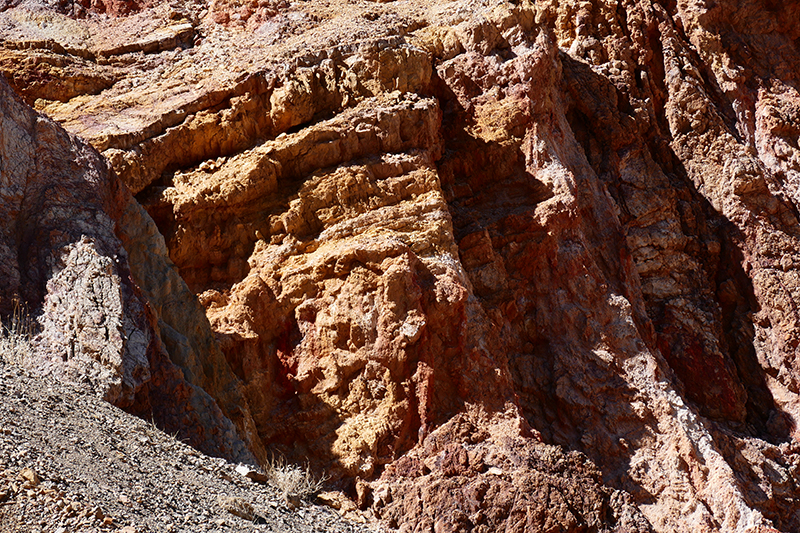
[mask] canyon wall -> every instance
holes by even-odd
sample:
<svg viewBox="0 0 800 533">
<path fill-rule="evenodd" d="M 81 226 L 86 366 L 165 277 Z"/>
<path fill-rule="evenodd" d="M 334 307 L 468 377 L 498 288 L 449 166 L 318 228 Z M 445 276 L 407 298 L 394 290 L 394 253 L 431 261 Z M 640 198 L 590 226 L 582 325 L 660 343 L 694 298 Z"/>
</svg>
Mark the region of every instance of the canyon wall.
<svg viewBox="0 0 800 533">
<path fill-rule="evenodd" d="M 364 512 L 401 531 L 691 531 L 800 531 L 798 422 L 800 418 L 800 210 L 800 1 L 569 1 L 227 2 L 0 2 L 0 67 L 17 97 L 0 80 L 3 227 L 0 311 L 11 314 L 14 300 L 26 302 L 36 319 L 37 351 L 22 364 L 89 384 L 108 400 L 181 435 L 204 451 L 247 462 L 263 462 L 276 453 L 330 475 L 329 486 L 348 494 Z"/>
</svg>

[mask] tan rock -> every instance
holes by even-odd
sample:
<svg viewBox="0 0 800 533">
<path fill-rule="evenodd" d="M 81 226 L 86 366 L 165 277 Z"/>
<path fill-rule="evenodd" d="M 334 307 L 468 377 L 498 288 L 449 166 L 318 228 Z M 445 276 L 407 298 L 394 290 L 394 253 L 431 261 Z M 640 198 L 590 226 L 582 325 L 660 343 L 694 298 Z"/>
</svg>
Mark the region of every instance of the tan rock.
<svg viewBox="0 0 800 533">
<path fill-rule="evenodd" d="M 262 483 L 266 483 L 268 480 L 268 476 L 249 467 L 245 465 L 238 465 L 236 468 L 236 472 L 245 477 L 253 481 Z"/>
<path fill-rule="evenodd" d="M 251 504 L 240 498 L 234 497 L 221 497 L 220 504 L 227 512 L 251 522 L 255 520 L 258 516 Z"/>
<path fill-rule="evenodd" d="M 22 479 L 26 481 L 32 486 L 38 485 L 40 482 L 40 477 L 35 471 L 30 468 L 24 468 L 19 474 Z"/>
</svg>

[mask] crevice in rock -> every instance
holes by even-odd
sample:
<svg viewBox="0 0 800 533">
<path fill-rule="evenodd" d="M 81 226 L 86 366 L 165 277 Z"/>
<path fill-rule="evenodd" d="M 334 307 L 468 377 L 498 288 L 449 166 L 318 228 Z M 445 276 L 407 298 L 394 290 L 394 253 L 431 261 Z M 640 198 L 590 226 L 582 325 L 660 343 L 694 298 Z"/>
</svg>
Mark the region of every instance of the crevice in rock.
<svg viewBox="0 0 800 533">
<path fill-rule="evenodd" d="M 733 332 L 754 331 L 747 317 L 752 311 L 753 301 L 747 298 L 749 283 L 731 254 L 737 249 L 727 231 L 734 231 L 693 188 L 686 177 L 675 175 L 683 169 L 673 154 L 646 148 L 660 168 L 665 169 L 666 185 L 675 191 L 676 196 L 667 202 L 657 192 L 643 194 L 620 178 L 619 158 L 612 153 L 618 141 L 612 137 L 619 126 L 611 125 L 597 129 L 598 116 L 586 117 L 593 104 L 582 103 L 571 108 L 567 117 L 589 163 L 605 182 L 621 213 L 621 220 L 639 243 L 641 231 L 654 231 L 641 226 L 630 206 L 634 205 L 652 221 L 654 210 L 665 210 L 666 217 L 677 217 L 679 224 L 675 237 L 684 242 L 673 253 L 689 255 L 700 269 L 687 272 L 695 291 L 709 293 L 692 299 L 694 311 L 687 312 L 674 307 L 675 298 L 686 299 L 688 295 L 660 296 L 650 288 L 651 279 L 655 281 L 666 274 L 647 265 L 654 261 L 649 252 L 634 251 L 645 289 L 644 297 L 659 340 L 659 347 L 674 370 L 687 397 L 708 417 L 726 423 L 739 432 L 755 432 L 755 436 L 767 436 L 765 422 L 776 407 L 764 382 L 763 371 L 755 358 L 752 334 L 747 338 Z M 666 141 L 659 138 L 656 130 L 639 141 L 647 147 L 664 146 Z M 716 317 L 705 323 L 708 338 L 696 337 L 698 325 L 708 321 L 707 317 Z M 701 371 L 697 366 L 714 357 L 713 367 Z M 706 291 L 705 286 L 715 280 L 718 287 L 715 292 Z M 576 99 L 592 92 L 584 90 L 572 93 Z M 787 430 L 783 427 L 774 438 L 785 439 Z M 712 377 L 727 365 L 729 369 L 724 376 Z M 720 297 L 736 298 L 727 305 L 719 301 Z M 718 288 L 725 282 L 734 286 L 725 285 L 731 294 Z M 612 112 L 623 117 L 624 108 Z M 659 236 L 663 229 L 651 226 Z M 566 72 L 574 72 L 577 65 L 573 64 Z M 603 115 L 604 120 L 621 120 Z M 725 243 L 724 250 L 720 255 L 720 243 Z M 642 200 L 652 205 L 642 208 Z M 716 343 L 718 347 L 713 349 L 708 342 Z M 629 146 L 624 149 L 631 152 L 636 149 Z M 702 375 L 701 383 L 694 381 Z M 708 349 L 718 354 L 713 357 Z M 666 272 L 667 279 L 674 274 Z M 591 76 L 587 68 L 585 76 Z"/>
<path fill-rule="evenodd" d="M 722 312 L 722 327 L 729 353 L 736 366 L 738 375 L 747 392 L 747 429 L 743 432 L 776 445 L 790 440 L 792 429 L 790 420 L 776 407 L 774 399 L 765 381 L 765 371 L 758 362 L 754 344 L 755 334 L 752 318 L 759 310 L 753 290 L 752 283 L 743 270 L 742 239 L 737 230 L 728 223 L 718 225 L 717 233 L 722 247 L 719 267 L 716 277 L 716 296 Z"/>
</svg>

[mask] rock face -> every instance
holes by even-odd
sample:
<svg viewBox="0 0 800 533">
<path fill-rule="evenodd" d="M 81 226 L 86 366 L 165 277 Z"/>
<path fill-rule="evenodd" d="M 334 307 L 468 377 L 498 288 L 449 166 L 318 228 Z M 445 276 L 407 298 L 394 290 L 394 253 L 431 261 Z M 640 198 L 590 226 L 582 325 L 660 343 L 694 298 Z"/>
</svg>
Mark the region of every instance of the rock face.
<svg viewBox="0 0 800 533">
<path fill-rule="evenodd" d="M 19 363 L 80 383 L 86 383 L 106 400 L 182 434 L 197 446 L 218 453 L 254 462 L 254 456 L 237 434 L 236 428 L 202 387 L 184 379 L 184 373 L 170 362 L 163 343 L 169 338 L 168 325 L 158 319 L 132 276 L 128 254 L 121 243 L 133 231 L 143 232 L 125 211 L 141 209 L 95 150 L 22 103 L 4 81 L 0 79 L 0 160 L 3 172 L 0 193 L 0 212 L 4 221 L 0 243 L 3 284 L 0 290 L 0 305 L 5 316 L 19 312 L 20 301 L 38 317 L 35 342 L 40 347 Z M 146 237 L 137 233 L 139 242 L 157 249 Z M 217 368 L 217 383 L 225 377 L 225 366 Z M 243 400 L 240 396 L 231 401 L 239 405 Z M 130 222 L 123 230 L 119 221 Z"/>
<path fill-rule="evenodd" d="M 48 158 L 76 169 L 44 175 L 41 181 L 90 176 L 45 193 L 9 181 L 9 205 L 24 205 L 36 215 L 21 216 L 10 206 L 0 251 L 10 257 L 0 304 L 22 297 L 37 312 L 44 365 L 66 375 L 85 372 L 110 400 L 141 411 L 140 389 L 160 422 L 227 436 L 262 461 L 275 452 L 329 473 L 332 483 L 386 523 L 403 531 L 800 531 L 798 426 L 800 419 L 800 293 L 800 192 L 800 2 L 714 2 L 445 2 L 322 3 L 137 4 L 126 9 L 92 7 L 126 16 L 71 15 L 31 3 L 0 9 L 0 68 L 23 99 L 101 152 L 113 171 L 93 151 L 44 120 L 52 138 L 31 134 L 6 116 L 38 117 L 4 92 L 3 177 L 31 174 L 20 165 Z M 54 219 L 34 202 L 49 195 L 66 214 Z M 217 440 L 196 436 L 197 445 L 231 455 Z M 73 344 L 92 365 L 74 366 Z M 75 299 L 76 289 L 99 296 Z"/>
</svg>

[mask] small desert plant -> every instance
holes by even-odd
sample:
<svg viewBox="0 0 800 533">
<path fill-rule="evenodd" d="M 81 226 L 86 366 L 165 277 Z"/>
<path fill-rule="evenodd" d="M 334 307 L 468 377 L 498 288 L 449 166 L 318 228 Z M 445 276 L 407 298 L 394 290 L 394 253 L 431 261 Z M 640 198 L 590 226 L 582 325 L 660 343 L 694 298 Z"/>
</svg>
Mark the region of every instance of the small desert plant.
<svg viewBox="0 0 800 533">
<path fill-rule="evenodd" d="M 288 503 L 297 504 L 299 500 L 307 498 L 319 492 L 328 478 L 324 476 L 317 479 L 308 466 L 301 466 L 288 463 L 283 457 L 273 458 L 268 466 L 267 476 L 269 483 L 281 491 L 284 500 Z"/>
<path fill-rule="evenodd" d="M 259 516 L 252 505 L 241 498 L 235 497 L 220 496 L 218 499 L 218 503 L 227 511 L 234 515 L 251 522 L 257 522 L 260 517 Z"/>
<path fill-rule="evenodd" d="M 0 357 L 9 363 L 14 363 L 18 364 L 32 354 L 33 322 L 28 313 L 27 308 L 19 299 L 15 299 L 13 311 L 11 317 L 4 323 L 0 318 Z"/>
</svg>

